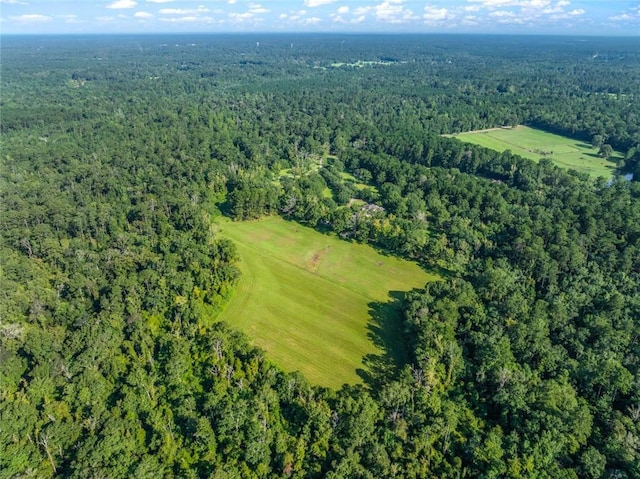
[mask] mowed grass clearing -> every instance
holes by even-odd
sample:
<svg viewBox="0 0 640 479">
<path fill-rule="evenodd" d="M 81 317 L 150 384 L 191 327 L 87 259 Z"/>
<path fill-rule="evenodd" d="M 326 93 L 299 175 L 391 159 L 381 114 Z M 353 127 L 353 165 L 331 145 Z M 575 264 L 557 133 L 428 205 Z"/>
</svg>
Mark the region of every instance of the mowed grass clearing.
<svg viewBox="0 0 640 479">
<path fill-rule="evenodd" d="M 381 254 L 369 246 L 347 242 L 278 217 L 270 217 L 259 220 L 241 222 L 221 221 L 220 234 L 236 242 L 241 261 L 239 265 L 242 277 L 232 297 L 219 318 L 245 332 L 256 345 L 266 350 L 268 357 L 286 371 L 300 370 L 313 384 L 336 388 L 345 383 L 352 384 L 362 381 L 357 371 L 364 368 L 363 359 L 368 354 L 381 355 L 386 354 L 374 343 L 371 307 L 373 303 L 391 303 L 390 291 L 407 291 L 440 278 L 424 271 L 417 264 Z M 382 330 L 384 344 L 399 340 L 399 330 Z M 397 320 L 401 312 L 394 308 L 377 308 Z M 385 323 L 397 325 L 398 320 Z M 393 357 L 398 362 L 405 358 Z"/>
<path fill-rule="evenodd" d="M 607 160 L 600 157 L 597 150 L 587 143 L 540 130 L 520 125 L 512 128 L 500 128 L 462 133 L 454 135 L 447 135 L 500 152 L 511 150 L 514 154 L 537 161 L 546 157 L 550 158 L 556 165 L 589 174 L 595 177 L 610 177 L 614 172 L 617 160 L 623 157 L 621 153 L 615 152 L 613 157 Z M 542 152 L 549 152 L 545 156 Z"/>
</svg>

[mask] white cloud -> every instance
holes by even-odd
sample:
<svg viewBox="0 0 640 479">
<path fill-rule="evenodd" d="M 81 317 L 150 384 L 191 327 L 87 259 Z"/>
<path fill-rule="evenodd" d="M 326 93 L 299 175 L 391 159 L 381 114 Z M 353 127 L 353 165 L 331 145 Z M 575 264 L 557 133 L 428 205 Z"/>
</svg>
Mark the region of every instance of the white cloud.
<svg viewBox="0 0 640 479">
<path fill-rule="evenodd" d="M 375 13 L 377 18 L 383 20 L 389 20 L 402 13 L 403 9 L 403 1 L 393 0 L 387 0 L 378 5 L 374 7 L 375 9 Z"/>
<path fill-rule="evenodd" d="M 499 18 L 509 17 L 512 18 L 516 16 L 515 12 L 501 10 L 499 11 L 495 11 L 490 13 L 489 16 Z"/>
<path fill-rule="evenodd" d="M 175 0 L 146 0 L 147 3 L 169 3 Z"/>
<path fill-rule="evenodd" d="M 371 11 L 372 7 L 368 6 L 366 7 L 359 7 L 354 10 L 354 14 L 357 15 L 365 15 L 369 13 Z"/>
<path fill-rule="evenodd" d="M 159 13 L 165 15 L 182 15 L 194 12 L 191 10 L 184 9 L 170 8 L 164 8 L 159 10 Z"/>
<path fill-rule="evenodd" d="M 229 17 L 237 21 L 243 21 L 251 19 L 258 15 L 270 12 L 270 10 L 264 7 L 260 4 L 254 3 L 250 3 L 248 11 L 242 13 L 238 13 L 234 12 L 233 13 L 229 13 Z M 259 17 L 254 20 L 261 20 L 261 18 Z M 289 16 L 290 20 L 294 17 Z M 307 12 L 301 11 L 305 13 Z"/>
<path fill-rule="evenodd" d="M 542 10 L 542 14 L 551 15 L 551 14 L 564 13 L 564 8 L 562 7 L 557 4 L 554 6 L 550 6 Z"/>
<path fill-rule="evenodd" d="M 439 9 L 435 7 L 428 5 L 424 7 L 425 14 L 424 12 L 423 19 L 431 21 L 436 21 L 443 20 L 447 18 L 448 10 L 445 8 L 441 8 Z"/>
<path fill-rule="evenodd" d="M 494 8 L 507 6 L 511 6 L 519 2 L 516 0 L 468 0 L 469 2 L 476 3 L 481 3 L 483 7 L 488 8 Z"/>
<path fill-rule="evenodd" d="M 78 24 L 85 23 L 85 21 L 81 20 L 79 20 L 75 14 L 64 14 L 60 15 L 56 15 L 55 18 L 57 18 L 61 19 L 67 24 Z"/>
<path fill-rule="evenodd" d="M 462 20 L 462 24 L 470 26 L 474 26 L 479 25 L 478 18 L 477 16 L 473 15 L 466 15 Z"/>
<path fill-rule="evenodd" d="M 288 14 L 287 13 L 283 13 L 279 15 L 280 20 L 281 19 L 287 19 L 291 22 L 297 22 L 302 19 L 307 14 L 307 10 L 300 10 L 298 11 L 290 10 Z"/>
<path fill-rule="evenodd" d="M 135 7 L 138 3 L 132 0 L 116 0 L 116 1 L 106 6 L 106 8 L 115 9 L 126 9 Z"/>
<path fill-rule="evenodd" d="M 259 4 L 254 3 L 250 3 L 252 4 L 249 4 L 249 12 L 255 14 L 262 14 L 270 12 L 270 10 L 266 8 Z"/>
<path fill-rule="evenodd" d="M 373 11 L 378 21 L 395 24 L 405 23 L 411 20 L 416 20 L 420 17 L 415 16 L 412 11 L 404 6 L 406 0 L 387 0 L 373 7 Z"/>
<path fill-rule="evenodd" d="M 39 23 L 51 21 L 52 17 L 44 15 L 38 14 L 23 14 L 25 15 L 14 16 L 10 16 L 9 19 L 13 21 L 24 23 Z"/>
<path fill-rule="evenodd" d="M 142 11 L 141 11 L 134 13 L 134 17 L 144 19 L 149 19 L 154 17 L 154 15 L 150 13 Z"/>
<path fill-rule="evenodd" d="M 425 24 L 430 25 L 436 25 L 441 24 L 444 22 L 448 22 L 456 18 L 456 14 L 450 10 L 446 8 L 439 8 L 435 6 L 431 5 L 425 5 L 424 10 L 423 19 Z"/>
<path fill-rule="evenodd" d="M 526 1 L 522 1 L 515 6 L 520 6 L 521 8 L 532 9 L 541 9 L 549 7 L 551 3 L 551 1 L 547 0 L 530 0 Z"/>
<path fill-rule="evenodd" d="M 0 0 L 0 4 L 6 4 L 25 5 L 29 5 L 27 4 L 29 3 L 18 0 Z"/>
<path fill-rule="evenodd" d="M 183 14 L 188 13 L 192 10 L 186 10 L 182 8 L 161 8 L 159 12 L 163 15 L 185 15 Z"/>
<path fill-rule="evenodd" d="M 521 25 L 526 23 L 530 20 L 526 17 L 520 16 L 513 12 L 502 10 L 490 12 L 489 16 L 496 22 L 500 24 L 513 25 Z"/>
<path fill-rule="evenodd" d="M 201 13 L 208 13 L 209 9 L 202 5 L 195 9 L 186 9 L 168 8 L 160 9 L 158 13 L 165 15 L 191 15 Z"/>
<path fill-rule="evenodd" d="M 167 23 L 197 23 L 195 22 L 202 23 L 211 23 L 213 20 L 213 18 L 208 16 L 204 16 L 188 15 L 190 16 L 176 17 L 163 17 L 158 20 Z"/>
<path fill-rule="evenodd" d="M 338 0 L 305 0 L 304 4 L 308 7 L 312 8 L 330 4 Z"/>
<path fill-rule="evenodd" d="M 526 23 L 525 19 L 514 17 L 510 17 L 506 18 L 501 18 L 497 20 L 497 23 L 501 24 L 510 25 L 522 25 Z"/>
<path fill-rule="evenodd" d="M 616 22 L 627 22 L 631 23 L 640 22 L 640 6 L 632 8 L 624 13 L 615 16 L 609 17 L 609 20 Z"/>
<path fill-rule="evenodd" d="M 308 25 L 314 25 L 319 23 L 323 20 L 321 18 L 317 17 L 312 17 L 304 20 L 304 23 Z"/>
<path fill-rule="evenodd" d="M 547 7 L 552 4 L 551 0 L 466 0 L 470 3 L 481 4 L 479 8 L 493 9 L 509 7 L 517 7 L 533 9 L 538 9 Z M 565 0 L 561 0 L 557 5 L 564 6 L 569 3 Z M 471 11 L 477 11 L 480 9 L 475 9 Z"/>
<path fill-rule="evenodd" d="M 522 9 L 537 10 L 545 10 L 562 11 L 564 7 L 568 6 L 570 2 L 566 0 L 562 0 L 555 2 L 555 6 L 551 0 L 467 0 L 469 3 L 476 4 L 465 7 L 465 11 L 479 11 L 482 9 L 494 10 L 509 7 L 518 7 Z"/>
<path fill-rule="evenodd" d="M 363 13 L 370 11 L 371 7 L 357 9 L 353 12 L 359 16 L 350 19 L 346 19 L 343 15 L 350 13 L 350 8 L 345 6 L 346 7 L 340 7 L 337 11 L 337 13 L 333 13 L 329 14 L 332 22 L 345 25 L 352 24 L 358 24 L 363 23 L 366 19 L 366 14 Z"/>
<path fill-rule="evenodd" d="M 229 16 L 233 19 L 238 20 L 240 21 L 249 19 L 253 17 L 254 16 L 252 13 L 248 12 L 243 12 L 245 13 L 230 13 Z"/>
<path fill-rule="evenodd" d="M 569 19 L 575 19 L 587 13 L 582 7 L 570 10 L 565 9 L 572 3 L 568 0 L 467 0 L 468 5 L 464 6 L 461 10 L 475 13 L 474 18 L 470 21 L 478 23 L 525 24 L 532 26 L 537 25 L 547 25 Z"/>
</svg>

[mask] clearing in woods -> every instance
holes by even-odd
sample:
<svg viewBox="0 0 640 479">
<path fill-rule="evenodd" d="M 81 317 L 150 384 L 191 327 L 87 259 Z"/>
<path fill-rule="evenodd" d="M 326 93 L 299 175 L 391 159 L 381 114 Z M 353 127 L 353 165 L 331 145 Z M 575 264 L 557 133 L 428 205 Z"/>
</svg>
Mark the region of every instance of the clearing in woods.
<svg viewBox="0 0 640 479">
<path fill-rule="evenodd" d="M 405 361 L 399 333 L 401 313 L 390 294 L 423 287 L 426 282 L 438 280 L 438 276 L 426 272 L 414 263 L 381 254 L 370 246 L 347 242 L 275 216 L 257 220 L 240 222 L 220 221 L 220 234 L 236 242 L 241 261 L 239 265 L 242 276 L 232 297 L 219 318 L 245 332 L 254 344 L 264 349 L 271 360 L 287 371 L 299 370 L 314 384 L 336 388 L 345 383 L 362 382 L 362 372 L 367 369 L 363 361 L 367 355 L 385 357 L 398 363 Z"/>
<path fill-rule="evenodd" d="M 520 125 L 515 127 L 496 128 L 485 130 L 475 131 L 446 136 L 458 138 L 459 140 L 475 144 L 501 152 L 508 150 L 517 155 L 537 161 L 543 158 L 549 158 L 558 166 L 571 169 L 597 177 L 611 177 L 615 170 L 617 161 L 623 157 L 622 153 L 617 152 L 608 160 L 599 156 L 598 151 L 588 143 L 540 130 Z"/>
</svg>

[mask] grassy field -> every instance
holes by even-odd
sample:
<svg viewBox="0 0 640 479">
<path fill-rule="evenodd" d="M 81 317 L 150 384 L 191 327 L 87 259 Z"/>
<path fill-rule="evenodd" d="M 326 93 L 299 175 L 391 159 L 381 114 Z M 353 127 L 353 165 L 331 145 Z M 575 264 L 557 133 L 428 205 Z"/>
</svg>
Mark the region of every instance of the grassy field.
<svg viewBox="0 0 640 479">
<path fill-rule="evenodd" d="M 365 369 L 363 360 L 366 355 L 389 355 L 389 360 L 403 361 L 400 347 L 382 350 L 380 344 L 399 345 L 397 326 L 400 312 L 394 308 L 390 291 L 406 291 L 437 279 L 413 263 L 380 254 L 369 246 L 349 243 L 275 216 L 260 220 L 241 222 L 220 222 L 220 234 L 235 241 L 238 247 L 242 277 L 234 295 L 219 318 L 245 332 L 256 345 L 266 350 L 269 358 L 287 371 L 300 370 L 312 383 L 336 388 L 345 383 L 356 383 L 362 381 L 356 370 Z"/>
<path fill-rule="evenodd" d="M 369 61 L 359 60 L 353 63 L 346 63 L 340 62 L 332 63 L 330 66 L 334 68 L 347 67 L 356 67 L 361 68 L 367 66 L 378 65 L 387 66 L 396 64 L 398 62 L 388 61 Z"/>
<path fill-rule="evenodd" d="M 450 135 L 463 141 L 486 147 L 501 152 L 509 149 L 515 154 L 537 161 L 547 156 L 558 166 L 574 169 L 580 172 L 587 173 L 595 177 L 609 177 L 613 174 L 617 160 L 623 157 L 617 151 L 609 161 L 599 157 L 597 150 L 587 143 L 524 126 L 518 126 L 513 128 L 501 128 Z M 545 156 L 543 152 L 549 153 Z"/>
</svg>

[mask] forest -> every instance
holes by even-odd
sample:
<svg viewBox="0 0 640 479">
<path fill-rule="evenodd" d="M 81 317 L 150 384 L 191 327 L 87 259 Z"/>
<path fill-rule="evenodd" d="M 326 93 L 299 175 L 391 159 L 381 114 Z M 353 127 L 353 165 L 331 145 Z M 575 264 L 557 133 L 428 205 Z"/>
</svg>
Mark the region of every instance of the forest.
<svg viewBox="0 0 640 479">
<path fill-rule="evenodd" d="M 640 478 L 640 38 L 429 35 L 272 35 L 4 36 L 1 43 L 0 292 L 0 478 L 30 477 L 109 478 L 205 477 L 210 478 L 607 478 Z M 217 233 L 221 215 L 240 221 L 275 215 L 349 242 L 369 244 L 386 254 L 408 259 L 443 277 L 401 297 L 403 364 L 371 358 L 365 381 L 335 389 L 314 385 L 300 373 L 281 370 L 244 335 L 218 319 L 240 280 L 237 245 Z M 607 156 L 614 150 L 624 153 L 612 176 L 597 178 L 555 165 L 552 157 L 535 162 L 506 151 L 500 153 L 446 136 L 467 131 L 522 124 L 591 144 Z"/>
</svg>

